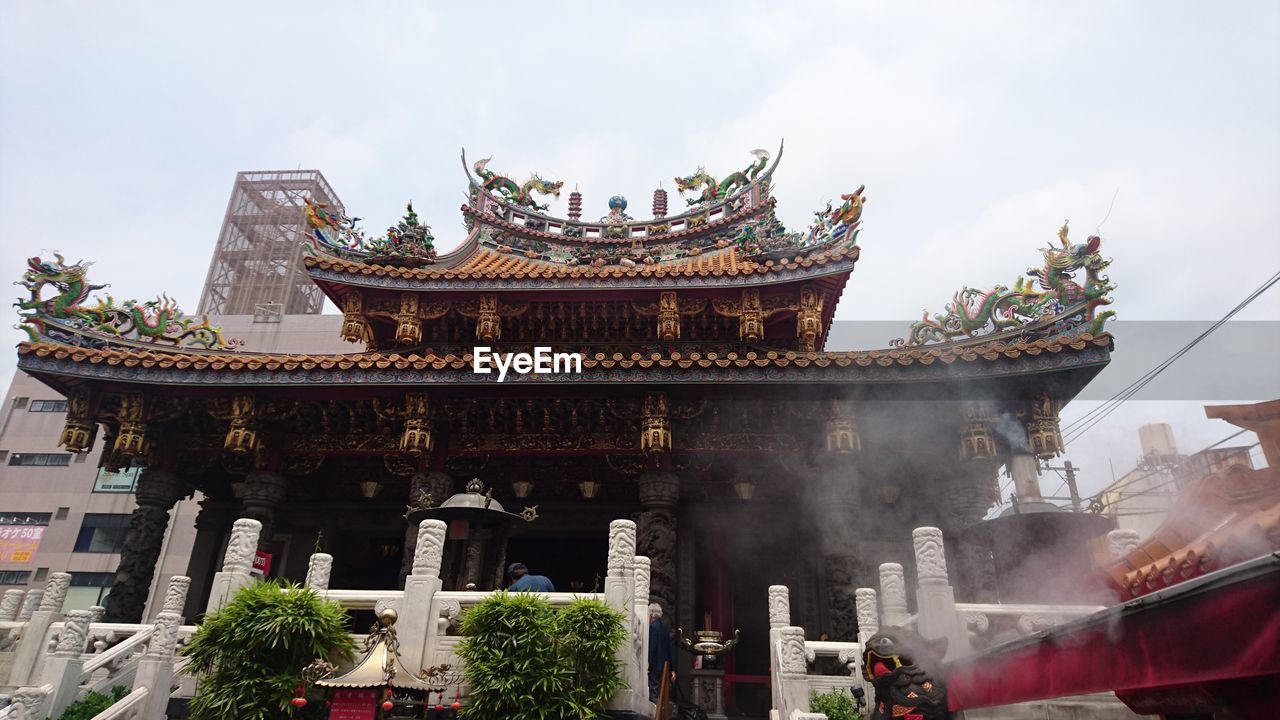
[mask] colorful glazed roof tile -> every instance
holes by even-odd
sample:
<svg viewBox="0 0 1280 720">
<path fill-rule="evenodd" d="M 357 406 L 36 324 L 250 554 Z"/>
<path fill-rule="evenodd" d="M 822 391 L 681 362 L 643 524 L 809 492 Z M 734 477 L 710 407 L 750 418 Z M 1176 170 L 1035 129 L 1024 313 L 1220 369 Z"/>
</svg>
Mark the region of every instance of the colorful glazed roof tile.
<svg viewBox="0 0 1280 720">
<path fill-rule="evenodd" d="M 745 381 L 764 379 L 827 382 L 892 382 L 965 377 L 967 368 L 974 375 L 1034 373 L 1054 369 L 1105 365 L 1112 342 L 1110 336 L 1080 336 L 1011 343 L 996 341 L 980 345 L 844 352 L 678 353 L 585 354 L 581 375 L 527 375 L 523 381 L 540 383 L 614 381 L 635 378 L 668 382 Z M 473 373 L 472 354 L 361 353 L 324 355 L 296 354 L 158 352 L 148 348 L 112 349 L 67 346 L 48 342 L 22 342 L 18 347 L 20 369 L 57 375 L 188 385 L 225 385 L 229 373 L 237 382 L 254 383 L 255 377 L 270 384 L 381 384 L 412 381 L 471 384 L 493 382 L 492 377 Z"/>
</svg>

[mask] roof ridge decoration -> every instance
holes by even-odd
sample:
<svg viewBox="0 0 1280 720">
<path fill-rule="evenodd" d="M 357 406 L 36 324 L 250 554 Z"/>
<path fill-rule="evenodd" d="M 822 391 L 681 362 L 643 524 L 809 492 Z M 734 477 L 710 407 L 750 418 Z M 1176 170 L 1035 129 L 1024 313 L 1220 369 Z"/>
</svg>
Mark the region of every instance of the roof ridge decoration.
<svg viewBox="0 0 1280 720">
<path fill-rule="evenodd" d="M 964 286 L 944 308 L 945 312 L 931 317 L 925 309 L 922 319 L 911 325 L 907 337 L 893 340 L 890 344 L 899 347 L 951 342 L 1020 330 L 1021 334 L 1041 337 L 1079 334 L 1100 335 L 1107 320 L 1116 315 L 1112 310 L 1098 311 L 1098 307 L 1112 304 L 1110 293 L 1115 287 L 1103 272 L 1112 262 L 1099 254 L 1101 236 L 1091 235 L 1083 244 L 1071 244 L 1068 235 L 1068 222 L 1064 222 L 1057 234 L 1059 247 L 1050 245 L 1042 250 L 1044 265 L 1027 269 L 1024 277 L 1017 277 L 1012 288 L 999 284 L 985 291 Z M 1085 270 L 1084 286 L 1074 280 L 1075 271 Z"/>
<path fill-rule="evenodd" d="M 509 177 L 497 174 L 487 169 L 488 163 L 492 160 L 492 156 L 474 162 L 472 168 L 481 181 L 481 186 L 485 191 L 495 195 L 515 205 L 543 213 L 549 208 L 549 204 L 538 204 L 533 198 L 533 192 L 558 198 L 564 181 L 546 181 L 535 171 L 523 184 L 518 184 Z"/>
<path fill-rule="evenodd" d="M 28 259 L 28 267 L 19 283 L 29 291 L 30 299 L 17 301 L 21 323 L 17 327 L 25 331 L 34 343 L 46 339 L 63 344 L 101 346 L 114 339 L 139 341 L 152 344 L 168 343 L 174 348 L 235 349 L 241 341 L 224 339 L 220 328 L 210 324 L 207 316 L 197 317 L 186 315 L 166 293 L 155 300 L 140 303 L 134 300 L 127 300 L 118 305 L 110 294 L 93 306 L 84 305 L 91 293 L 110 286 L 89 284 L 86 273 L 92 263 L 83 261 L 68 265 L 60 253 L 54 252 L 54 261 L 33 257 Z M 45 286 L 53 287 L 57 293 L 47 300 L 41 296 Z M 88 340 L 93 335 L 101 337 L 99 341 Z"/>
<path fill-rule="evenodd" d="M 389 227 L 384 237 L 370 239 L 354 224 L 362 218 L 353 218 L 333 212 L 328 204 L 316 203 L 304 198 L 306 219 L 315 241 L 309 249 L 320 249 L 347 259 L 356 259 L 369 263 L 402 267 L 416 267 L 436 262 L 437 253 L 434 247 L 434 236 L 429 225 L 421 223 L 410 201 L 406 204 L 406 214 L 396 225 Z"/>
<path fill-rule="evenodd" d="M 749 187 L 767 166 L 771 154 L 762 148 L 751 151 L 757 160 L 742 170 L 734 172 L 719 181 L 705 171 L 704 167 L 700 166 L 695 173 L 687 176 L 674 178 L 678 191 L 682 195 L 687 191 L 696 191 L 699 187 L 703 187 L 702 192 L 685 202 L 691 209 L 715 202 L 725 200 Z"/>
</svg>

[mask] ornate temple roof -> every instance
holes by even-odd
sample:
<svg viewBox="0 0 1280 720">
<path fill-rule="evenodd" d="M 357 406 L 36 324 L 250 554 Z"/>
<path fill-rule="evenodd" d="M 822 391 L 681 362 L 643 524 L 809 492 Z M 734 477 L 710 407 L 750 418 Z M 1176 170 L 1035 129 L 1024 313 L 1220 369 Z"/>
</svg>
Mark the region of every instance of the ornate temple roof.
<svg viewBox="0 0 1280 720">
<path fill-rule="evenodd" d="M 592 288 L 684 284 L 753 284 L 850 272 L 858 257 L 856 242 L 863 202 L 862 189 L 841 195 L 841 205 L 820 210 L 807 232 L 789 232 L 776 217 L 770 182 L 782 154 L 781 145 L 771 165 L 768 151 L 755 150 L 753 164 L 718 179 L 701 168 L 689 176 L 675 178 L 679 191 L 695 193 L 684 212 L 666 215 L 667 192 L 656 190 L 652 218 L 641 221 L 626 214 L 627 200 L 621 196 L 611 197 L 609 213 L 595 222 L 581 219 L 581 194 L 572 193 L 569 218 L 553 217 L 534 199 L 535 194 L 559 196 L 563 182 L 546 181 L 535 174 L 522 184 L 488 170 L 489 158 L 467 166 L 468 202 L 461 208 L 469 234 L 458 249 L 437 256 L 430 229 L 420 223 L 413 210 L 383 238 L 369 240 L 349 219 L 329 213 L 322 205 L 309 207 L 314 253 L 304 261 L 313 278 L 333 296 L 333 285 L 356 284 L 404 287 L 486 289 L 564 287 L 569 280 L 574 287 Z"/>
</svg>

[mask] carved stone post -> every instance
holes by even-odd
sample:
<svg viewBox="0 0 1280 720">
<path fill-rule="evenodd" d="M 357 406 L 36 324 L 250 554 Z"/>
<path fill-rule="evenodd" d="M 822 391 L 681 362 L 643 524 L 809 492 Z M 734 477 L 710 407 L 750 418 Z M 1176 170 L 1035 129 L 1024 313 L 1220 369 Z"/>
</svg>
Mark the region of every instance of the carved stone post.
<svg viewBox="0 0 1280 720">
<path fill-rule="evenodd" d="M 177 476 L 170 472 L 148 468 L 144 470 L 138 480 L 135 498 L 138 506 L 132 514 L 111 591 L 107 600 L 106 621 L 116 623 L 135 623 L 141 621 L 162 548 L 171 510 L 181 496 L 183 485 Z"/>
<path fill-rule="evenodd" d="M 169 700 L 169 689 L 172 685 L 175 654 L 179 630 L 183 621 L 182 615 L 169 609 L 173 607 L 181 608 L 185 602 L 185 593 L 190 579 L 178 575 L 169 585 L 164 609 L 157 616 L 153 625 L 153 631 L 146 650 L 138 663 L 133 689 L 147 687 L 149 691 L 140 718 L 164 718 Z"/>
<path fill-rule="evenodd" d="M 882 606 L 881 625 L 887 627 L 902 626 L 909 617 L 903 568 L 899 563 L 886 563 L 879 566 L 880 582 L 880 594 Z"/>
<path fill-rule="evenodd" d="M 858 622 L 858 642 L 861 648 L 866 648 L 867 641 L 879 631 L 879 613 L 877 605 L 877 594 L 875 590 L 870 588 L 856 588 L 855 593 L 855 598 Z M 863 680 L 862 684 L 867 698 L 874 698 L 874 686 L 870 683 Z M 860 679 L 862 674 L 855 669 L 859 660 L 855 659 L 852 674 Z"/>
<path fill-rule="evenodd" d="M 922 527 L 914 530 L 912 534 L 917 571 L 917 596 L 918 616 L 917 629 L 920 635 L 928 640 L 946 637 L 948 643 L 945 658 L 951 660 L 964 656 L 969 652 L 968 635 L 956 612 L 954 594 L 948 578 L 942 531 L 933 527 Z"/>
<path fill-rule="evenodd" d="M 276 473 L 260 471 L 249 473 L 245 478 L 242 500 L 242 517 L 257 520 L 261 525 L 259 540 L 259 549 L 269 547 L 273 537 L 277 512 L 287 497 L 287 479 Z"/>
<path fill-rule="evenodd" d="M 44 668 L 45 639 L 50 626 L 60 618 L 71 578 L 68 572 L 51 573 L 45 589 L 29 591 L 18 619 L 27 623 L 12 660 L 10 676 L 8 684 L 17 686 L 37 683 Z"/>
<path fill-rule="evenodd" d="M 407 510 L 425 509 L 429 507 L 437 506 L 450 496 L 453 486 L 453 478 L 445 473 L 436 471 L 415 473 L 410 479 L 410 490 L 407 505 Z M 418 526 L 408 522 L 406 530 L 404 548 L 402 553 L 401 578 L 407 577 L 412 570 L 418 531 Z"/>
<path fill-rule="evenodd" d="M 25 591 L 16 589 L 9 589 L 4 592 L 3 598 L 0 602 L 0 621 L 12 621 L 16 618 L 21 607 Z"/>
<path fill-rule="evenodd" d="M 310 556 L 305 584 L 322 595 L 328 591 L 330 582 L 333 560 L 333 556 L 325 553 L 315 553 Z"/>
<path fill-rule="evenodd" d="M 49 715 L 49 704 L 50 694 L 44 687 L 22 687 L 14 691 L 9 708 L 14 720 L 45 720 Z"/>
<path fill-rule="evenodd" d="M 624 614 L 634 611 L 634 579 L 637 538 L 636 524 L 629 520 L 615 520 L 610 523 L 608 544 L 607 571 L 605 582 L 605 601 L 613 609 Z M 617 653 L 621 677 L 626 684 L 626 689 L 618 691 L 610 702 L 609 708 L 614 710 L 637 711 L 643 706 L 639 702 L 648 703 L 648 697 L 639 698 L 636 689 L 640 687 L 639 669 L 633 649 L 623 645 Z"/>
<path fill-rule="evenodd" d="M 803 628 L 794 626 L 777 629 L 775 677 L 775 685 L 778 689 L 778 699 L 775 704 L 779 718 L 791 718 L 793 712 L 807 712 L 809 708 L 809 689 L 807 679 L 807 655 Z"/>
<path fill-rule="evenodd" d="M 45 590 L 41 589 L 34 589 L 27 592 L 21 607 L 16 618 L 17 622 L 28 622 L 33 616 L 34 612 L 38 610 L 42 602 Z"/>
<path fill-rule="evenodd" d="M 648 698 L 649 671 L 648 658 L 648 625 L 649 621 L 648 608 L 650 593 L 651 571 L 651 559 L 640 555 L 634 557 L 634 610 L 632 624 L 633 646 L 635 650 L 639 679 L 639 684 L 635 690 L 637 698 Z"/>
<path fill-rule="evenodd" d="M 400 616 L 397 627 L 404 662 L 412 673 L 435 664 L 434 659 L 439 629 L 436 621 L 442 610 L 438 594 L 443 586 L 440 576 L 443 563 L 447 524 L 437 519 L 421 520 L 416 529 L 410 573 L 406 578 Z"/>
<path fill-rule="evenodd" d="M 191 583 L 190 577 L 178 575 L 170 577 L 160 612 L 174 614 L 178 616 L 181 623 L 185 606 Z"/>
<path fill-rule="evenodd" d="M 769 637 L 769 664 L 775 674 L 780 671 L 780 665 L 779 652 L 783 629 L 791 626 L 791 617 L 788 586 L 783 585 L 771 585 L 768 589 Z M 782 685 L 776 676 L 771 684 L 772 690 L 772 707 L 781 708 L 783 702 L 782 697 Z"/>
<path fill-rule="evenodd" d="M 87 642 L 88 630 L 93 614 L 87 610 L 72 610 L 66 614 L 62 631 L 59 637 L 55 652 L 47 658 L 41 679 L 43 683 L 54 685 L 51 703 L 51 717 L 60 717 L 65 709 L 74 701 L 79 689 L 79 679 L 83 664 L 82 656 Z"/>
<path fill-rule="evenodd" d="M 259 537 L 262 526 L 258 520 L 242 518 L 235 521 L 224 557 L 222 570 L 215 574 L 206 612 L 211 612 L 219 608 L 236 592 L 250 582 L 252 562 L 259 543 Z"/>
<path fill-rule="evenodd" d="M 651 578 L 650 593 L 654 601 L 663 607 L 664 617 L 674 617 L 677 589 L 675 585 L 677 533 L 675 510 L 679 499 L 680 483 L 678 476 L 669 472 L 646 472 L 638 477 L 639 497 L 642 511 L 640 515 L 637 541 L 639 552 L 651 559 Z"/>
</svg>

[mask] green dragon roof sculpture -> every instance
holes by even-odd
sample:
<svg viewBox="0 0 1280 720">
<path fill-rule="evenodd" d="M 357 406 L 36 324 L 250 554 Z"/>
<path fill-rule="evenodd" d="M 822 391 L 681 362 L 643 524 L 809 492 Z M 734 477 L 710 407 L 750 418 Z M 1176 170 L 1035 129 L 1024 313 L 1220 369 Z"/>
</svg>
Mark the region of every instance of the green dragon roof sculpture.
<svg viewBox="0 0 1280 720">
<path fill-rule="evenodd" d="M 1115 287 L 1103 272 L 1112 262 L 1099 254 L 1101 238 L 1095 234 L 1082 244 L 1072 244 L 1068 237 L 1068 224 L 1064 222 L 1058 233 L 1059 247 L 1050 246 L 1042 250 L 1044 265 L 1027 269 L 1025 276 L 1016 279 L 1013 287 L 998 285 L 986 291 L 963 287 L 944 308 L 945 312 L 931 316 L 925 310 L 922 319 L 911 326 L 906 337 L 891 342 L 896 347 L 917 346 L 938 342 L 950 342 L 1019 330 L 1030 339 L 1080 333 L 1099 334 L 1107 321 L 1116 314 L 1110 309 L 1098 313 L 1098 308 L 1112 303 L 1109 293 Z M 1081 285 L 1073 279 L 1075 271 L 1085 270 L 1085 283 Z"/>
<path fill-rule="evenodd" d="M 98 347 L 116 340 L 169 345 L 179 348 L 234 349 L 240 342 L 224 338 L 219 327 L 212 326 L 206 317 L 197 318 L 186 315 L 168 295 L 141 303 L 130 299 L 118 305 L 109 294 L 94 305 L 85 304 L 93 291 L 104 289 L 109 286 L 89 284 L 86 272 L 91 263 L 83 261 L 68 265 L 62 255 L 55 252 L 53 261 L 36 257 L 28 258 L 28 268 L 19 283 L 29 291 L 31 297 L 17 301 L 21 323 L 17 327 L 25 331 L 34 343 L 43 338 L 71 345 Z M 41 296 L 46 285 L 57 292 L 47 300 Z"/>
</svg>

